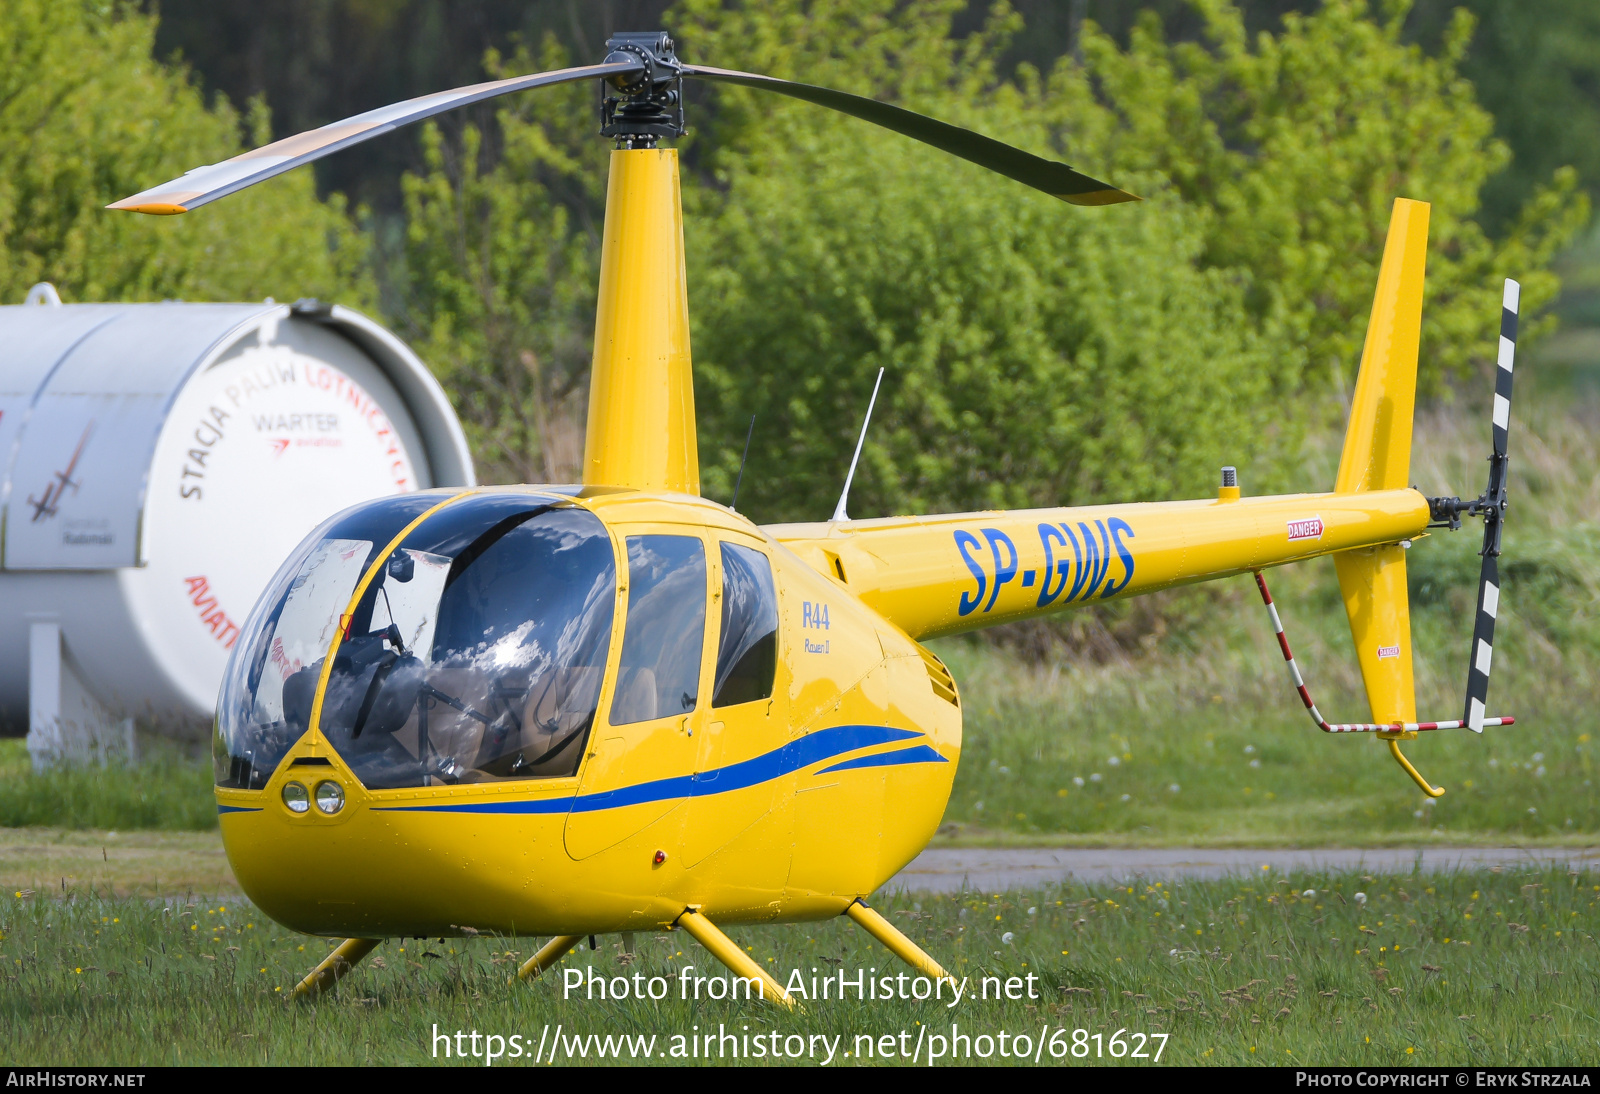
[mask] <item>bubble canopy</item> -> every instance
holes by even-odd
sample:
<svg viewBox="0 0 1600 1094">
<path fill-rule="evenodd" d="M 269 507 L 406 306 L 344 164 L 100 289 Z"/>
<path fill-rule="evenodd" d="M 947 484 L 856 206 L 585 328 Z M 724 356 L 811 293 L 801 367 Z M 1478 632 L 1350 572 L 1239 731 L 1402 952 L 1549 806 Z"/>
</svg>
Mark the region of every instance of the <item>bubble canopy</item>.
<svg viewBox="0 0 1600 1094">
<path fill-rule="evenodd" d="M 308 732 L 329 649 L 338 638 L 318 718 L 320 733 L 369 789 L 400 788 L 573 775 L 599 703 L 616 597 L 616 564 L 611 540 L 599 519 L 581 507 L 546 496 L 506 492 L 461 496 L 429 515 L 384 555 L 400 532 L 443 500 L 436 492 L 381 499 L 345 511 L 312 534 L 278 572 L 244 629 L 228 667 L 219 700 L 214 751 L 217 783 L 226 787 L 261 788 L 295 742 Z M 365 579 L 353 613 L 348 606 Z"/>
</svg>

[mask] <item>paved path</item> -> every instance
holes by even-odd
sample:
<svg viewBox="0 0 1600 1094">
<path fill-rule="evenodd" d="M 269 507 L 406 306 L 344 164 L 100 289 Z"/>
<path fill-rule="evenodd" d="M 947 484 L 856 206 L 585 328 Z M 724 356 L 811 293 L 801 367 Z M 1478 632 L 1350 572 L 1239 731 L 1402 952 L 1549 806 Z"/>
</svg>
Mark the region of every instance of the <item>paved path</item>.
<svg viewBox="0 0 1600 1094">
<path fill-rule="evenodd" d="M 1071 879 L 1078 882 L 1105 882 L 1137 876 L 1152 879 L 1213 878 L 1242 873 L 1258 874 L 1264 865 L 1279 875 L 1315 870 L 1363 870 L 1374 873 L 1409 873 L 1417 866 L 1428 873 L 1465 867 L 1510 866 L 1558 862 L 1589 870 L 1600 870 L 1600 848 L 1432 848 L 1271 850 L 1233 849 L 927 849 L 884 887 L 926 891 L 991 890 L 1039 886 Z"/>
</svg>

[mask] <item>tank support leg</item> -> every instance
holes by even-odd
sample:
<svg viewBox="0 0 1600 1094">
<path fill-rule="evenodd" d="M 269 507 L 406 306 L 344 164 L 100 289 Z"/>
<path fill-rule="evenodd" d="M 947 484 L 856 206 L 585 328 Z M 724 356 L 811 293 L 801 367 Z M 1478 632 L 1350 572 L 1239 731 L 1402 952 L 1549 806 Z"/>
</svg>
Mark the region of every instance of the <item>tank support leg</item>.
<svg viewBox="0 0 1600 1094">
<path fill-rule="evenodd" d="M 582 935 L 562 935 L 553 938 L 518 969 L 515 979 L 526 980 L 547 970 L 586 937 Z"/>
<path fill-rule="evenodd" d="M 305 977 L 292 992 L 293 997 L 299 998 L 318 995 L 330 988 L 341 979 L 374 949 L 380 944 L 381 940 L 353 938 L 344 941 Z"/>
<path fill-rule="evenodd" d="M 794 1006 L 794 1000 L 782 985 L 763 969 L 695 907 L 691 906 L 678 919 L 675 925 L 683 927 L 707 950 L 738 976 L 757 981 L 761 986 L 763 1000 L 790 1008 Z"/>
<path fill-rule="evenodd" d="M 901 932 L 889 921 L 858 898 L 845 909 L 845 914 L 905 962 L 932 979 L 949 979 L 950 975 L 931 957 Z"/>
</svg>

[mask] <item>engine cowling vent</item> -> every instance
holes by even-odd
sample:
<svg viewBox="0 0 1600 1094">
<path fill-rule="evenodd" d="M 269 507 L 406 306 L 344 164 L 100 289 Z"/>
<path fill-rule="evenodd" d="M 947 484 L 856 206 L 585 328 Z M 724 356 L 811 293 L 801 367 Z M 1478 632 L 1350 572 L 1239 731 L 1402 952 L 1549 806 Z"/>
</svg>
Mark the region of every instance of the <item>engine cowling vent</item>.
<svg viewBox="0 0 1600 1094">
<path fill-rule="evenodd" d="M 943 663 L 929 650 L 919 644 L 918 649 L 927 670 L 931 686 L 935 694 L 946 701 L 959 708 L 960 704 L 957 689 L 952 675 Z"/>
</svg>

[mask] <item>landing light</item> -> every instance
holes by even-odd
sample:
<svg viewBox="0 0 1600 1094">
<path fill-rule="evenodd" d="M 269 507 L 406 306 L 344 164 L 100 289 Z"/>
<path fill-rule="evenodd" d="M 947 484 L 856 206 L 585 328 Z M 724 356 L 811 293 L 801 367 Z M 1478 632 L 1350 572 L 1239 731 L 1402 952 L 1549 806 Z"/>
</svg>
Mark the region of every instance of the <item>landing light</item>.
<svg viewBox="0 0 1600 1094">
<path fill-rule="evenodd" d="M 283 804 L 294 814 L 303 814 L 308 811 L 310 804 L 310 796 L 306 788 L 300 783 L 292 781 L 285 784 L 282 791 Z"/>
<path fill-rule="evenodd" d="M 315 796 L 318 809 L 325 814 L 333 815 L 342 809 L 345 798 L 344 791 L 340 785 L 331 781 L 322 781 L 316 788 Z M 303 804 L 300 809 L 304 809 Z"/>
</svg>

